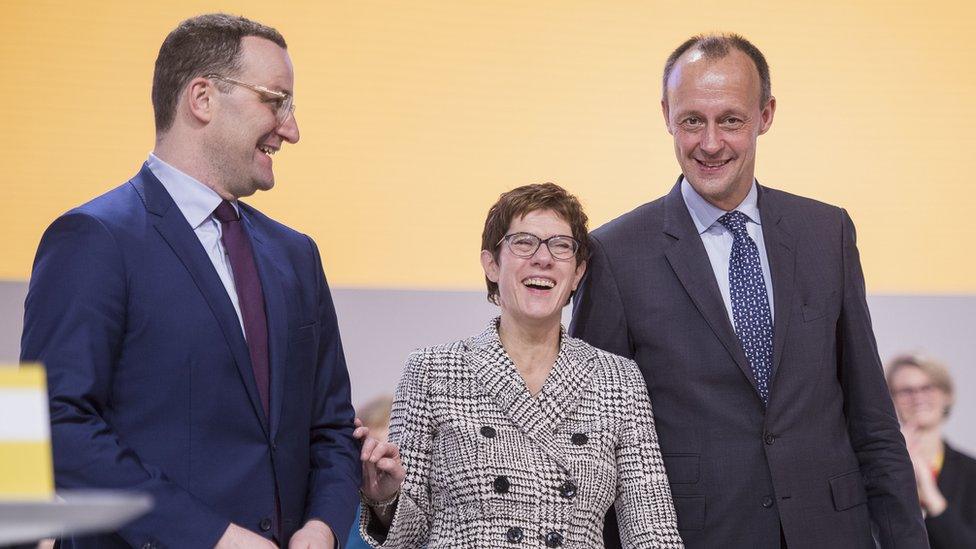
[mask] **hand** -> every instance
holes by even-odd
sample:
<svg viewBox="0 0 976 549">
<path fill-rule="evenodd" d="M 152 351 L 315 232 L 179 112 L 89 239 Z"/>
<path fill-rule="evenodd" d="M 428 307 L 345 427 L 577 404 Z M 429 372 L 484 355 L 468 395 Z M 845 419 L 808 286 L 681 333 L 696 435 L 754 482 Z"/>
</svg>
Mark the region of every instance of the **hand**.
<svg viewBox="0 0 976 549">
<path fill-rule="evenodd" d="M 333 549 L 336 543 L 334 535 L 330 527 L 321 520 L 313 519 L 307 522 L 303 527 L 294 534 L 289 543 L 289 549 Z"/>
<path fill-rule="evenodd" d="M 253 532 L 231 523 L 225 531 L 215 547 L 215 549 L 277 549 L 277 545 L 265 538 Z"/>
<path fill-rule="evenodd" d="M 387 500 L 393 497 L 400 488 L 405 477 L 406 473 L 401 461 L 397 444 L 379 441 L 369 436 L 369 429 L 362 425 L 361 419 L 355 418 L 355 426 L 354 437 L 362 442 L 361 460 L 363 465 L 363 482 L 361 490 L 367 499 L 378 502 Z"/>
<path fill-rule="evenodd" d="M 943 513 L 947 506 L 947 502 L 938 486 L 935 478 L 925 459 L 920 455 L 918 440 L 918 430 L 915 426 L 905 424 L 902 429 L 908 451 L 914 470 L 920 505 L 928 517 L 934 517 Z"/>
</svg>

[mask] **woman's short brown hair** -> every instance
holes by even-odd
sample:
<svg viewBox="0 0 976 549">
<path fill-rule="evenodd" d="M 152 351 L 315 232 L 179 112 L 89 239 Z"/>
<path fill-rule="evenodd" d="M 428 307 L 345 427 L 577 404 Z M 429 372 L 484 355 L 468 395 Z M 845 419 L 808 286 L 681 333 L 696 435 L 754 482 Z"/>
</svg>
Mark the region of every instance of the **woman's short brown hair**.
<svg viewBox="0 0 976 549">
<path fill-rule="evenodd" d="M 954 401 L 954 383 L 948 370 L 943 364 L 923 356 L 911 354 L 902 354 L 889 361 L 885 369 L 886 380 L 890 389 L 896 372 L 906 367 L 915 367 L 928 376 L 932 384 L 947 395 L 949 402 L 944 413 L 948 416 Z"/>
<path fill-rule="evenodd" d="M 572 237 L 580 243 L 575 258 L 577 265 L 588 260 L 590 251 L 588 240 L 587 226 L 588 220 L 578 199 L 553 182 L 521 186 L 501 194 L 498 200 L 488 211 L 482 236 L 482 250 L 491 251 L 496 263 L 500 260 L 498 242 L 505 237 L 512 221 L 535 211 L 552 210 L 570 225 Z M 498 284 L 486 278 L 488 301 L 498 305 Z"/>
</svg>

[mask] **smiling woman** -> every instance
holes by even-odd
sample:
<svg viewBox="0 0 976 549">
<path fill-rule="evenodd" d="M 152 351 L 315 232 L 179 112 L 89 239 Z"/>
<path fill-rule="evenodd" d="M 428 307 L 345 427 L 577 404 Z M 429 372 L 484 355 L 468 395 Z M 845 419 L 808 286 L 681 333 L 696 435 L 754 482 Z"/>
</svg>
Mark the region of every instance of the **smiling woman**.
<svg viewBox="0 0 976 549">
<path fill-rule="evenodd" d="M 941 549 L 959 547 L 976 547 L 976 460 L 950 446 L 943 438 L 943 427 L 955 401 L 954 385 L 948 370 L 941 364 L 921 356 L 903 355 L 893 359 L 888 365 L 886 377 L 915 470 L 919 500 L 926 517 L 925 523 L 932 549 Z"/>
<path fill-rule="evenodd" d="M 578 200 L 554 183 L 522 186 L 503 194 L 489 211 L 482 236 L 481 260 L 490 300 L 502 310 L 480 336 L 415 352 L 410 358 L 396 394 L 388 443 L 377 440 L 362 426 L 355 435 L 364 441 L 361 457 L 365 465 L 360 533 L 374 547 L 489 547 L 540 539 L 546 547 L 602 547 L 604 514 L 613 505 L 621 519 L 624 547 L 682 547 L 645 385 L 634 362 L 599 350 L 568 335 L 560 325 L 561 313 L 584 274 L 589 253 L 586 229 L 587 218 Z"/>
</svg>

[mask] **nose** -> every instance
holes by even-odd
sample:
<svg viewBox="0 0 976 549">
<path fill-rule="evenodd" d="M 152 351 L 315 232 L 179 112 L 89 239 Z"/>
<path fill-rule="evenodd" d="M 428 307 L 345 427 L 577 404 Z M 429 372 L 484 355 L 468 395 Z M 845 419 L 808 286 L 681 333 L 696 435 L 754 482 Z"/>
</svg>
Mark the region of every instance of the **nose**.
<svg viewBox="0 0 976 549">
<path fill-rule="evenodd" d="M 300 138 L 300 133 L 294 112 L 292 112 L 284 122 L 277 128 L 276 132 L 283 140 L 293 144 L 297 143 Z"/>
<path fill-rule="evenodd" d="M 533 265 L 543 266 L 547 266 L 555 261 L 546 243 L 540 243 L 539 247 L 531 258 Z"/>
<path fill-rule="evenodd" d="M 709 155 L 714 155 L 721 151 L 723 144 L 720 134 L 720 131 L 715 124 L 709 124 L 701 134 L 701 140 L 698 147 L 705 153 Z"/>
</svg>

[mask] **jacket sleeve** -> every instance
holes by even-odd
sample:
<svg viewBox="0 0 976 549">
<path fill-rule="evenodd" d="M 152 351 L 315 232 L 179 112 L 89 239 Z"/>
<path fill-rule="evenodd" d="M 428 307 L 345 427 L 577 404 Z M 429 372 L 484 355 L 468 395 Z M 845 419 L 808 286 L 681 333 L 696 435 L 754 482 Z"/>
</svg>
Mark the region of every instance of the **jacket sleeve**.
<svg viewBox="0 0 976 549">
<path fill-rule="evenodd" d="M 330 290 L 325 277 L 318 249 L 309 237 L 308 242 L 312 250 L 318 294 L 318 312 L 320 335 L 314 381 L 315 386 L 310 438 L 311 469 L 305 520 L 319 519 L 330 526 L 341 548 L 344 544 L 355 515 L 361 474 L 358 446 L 353 436 L 355 413 L 351 403 L 350 381 L 341 342 L 336 314 Z"/>
<path fill-rule="evenodd" d="M 627 394 L 631 395 L 629 409 L 633 412 L 623 414 L 624 422 L 616 455 L 616 465 L 618 472 L 618 483 L 615 509 L 623 549 L 654 548 L 682 548 L 683 544 L 677 529 L 677 519 L 656 433 L 651 405 L 645 383 L 635 363 L 628 360 L 623 365 L 622 372 Z"/>
<path fill-rule="evenodd" d="M 21 351 L 21 361 L 39 361 L 46 367 L 50 400 L 51 432 L 56 482 L 59 489 L 109 489 L 139 491 L 153 496 L 154 510 L 121 529 L 118 534 L 136 548 L 150 542 L 159 547 L 213 547 L 230 522 L 166 477 L 160 469 L 143 461 L 116 433 L 104 417 L 111 400 L 113 375 L 126 335 L 127 282 L 124 258 L 111 232 L 96 217 L 75 211 L 59 218 L 44 233 L 36 256 L 26 301 Z"/>
<path fill-rule="evenodd" d="M 845 409 L 851 443 L 858 459 L 866 487 L 871 518 L 877 527 L 881 548 L 908 548 L 929 547 L 919 505 L 913 470 L 888 391 L 878 353 L 866 300 L 864 280 L 855 239 L 854 225 L 846 211 L 842 211 L 844 278 L 842 308 L 837 328 L 838 375 L 844 395 Z"/>
<path fill-rule="evenodd" d="M 423 352 L 414 352 L 410 356 L 396 391 L 392 410 L 389 437 L 391 441 L 398 445 L 406 472 L 392 522 L 388 530 L 383 528 L 372 514 L 367 505 L 363 503 L 360 521 L 360 531 L 364 540 L 374 547 L 401 549 L 412 549 L 424 546 L 429 537 L 432 514 L 432 506 L 429 481 L 434 437 L 431 402 L 429 396 L 429 383 L 427 377 L 428 359 Z"/>
<path fill-rule="evenodd" d="M 574 298 L 573 318 L 570 327 L 570 335 L 579 338 L 596 347 L 617 355 L 633 358 L 635 353 L 630 341 L 623 303 L 610 263 L 601 242 L 595 237 L 591 236 L 590 241 L 592 253 L 587 265 L 586 273 Z"/>
</svg>

